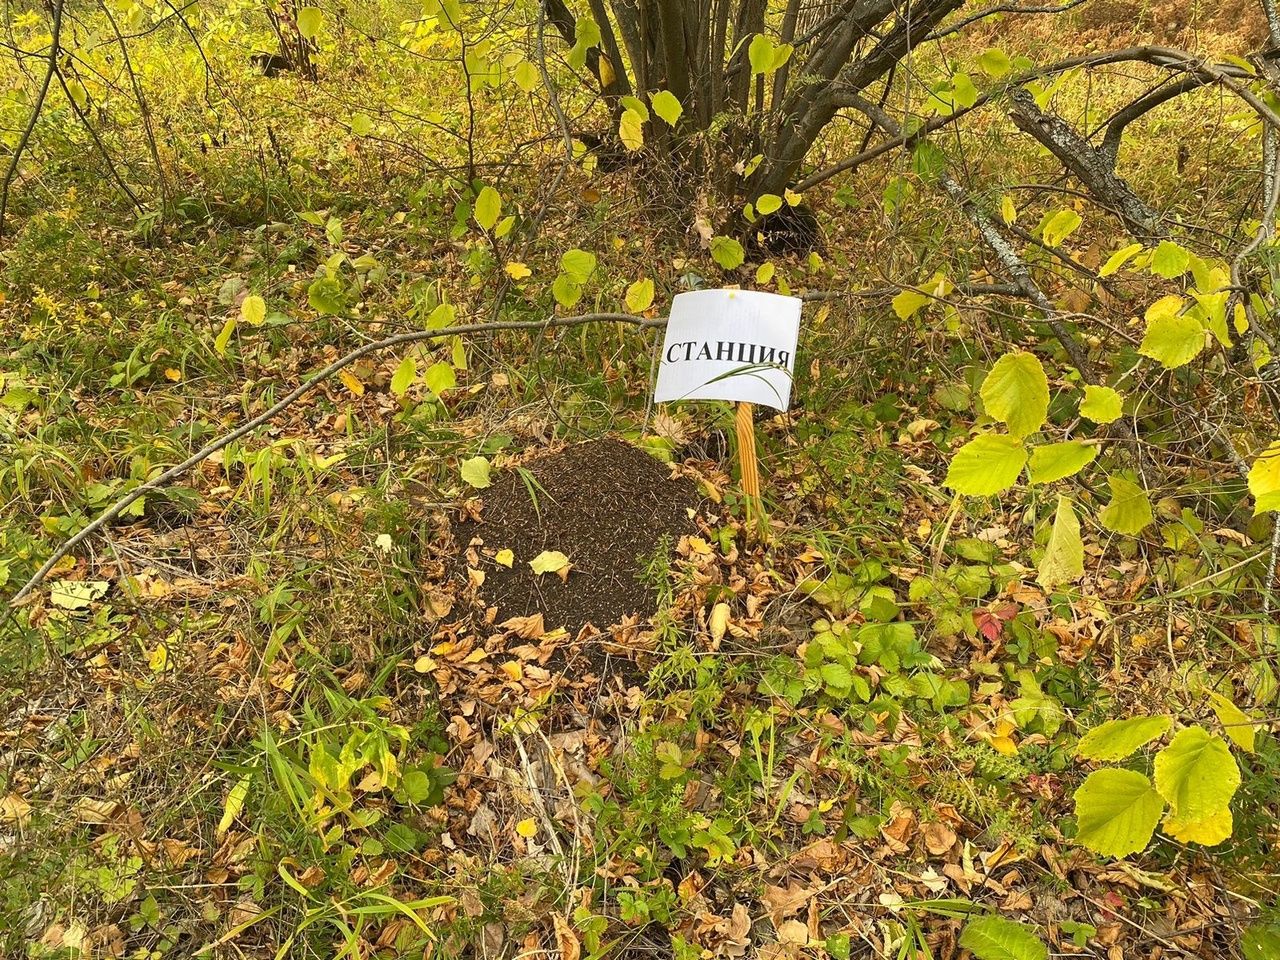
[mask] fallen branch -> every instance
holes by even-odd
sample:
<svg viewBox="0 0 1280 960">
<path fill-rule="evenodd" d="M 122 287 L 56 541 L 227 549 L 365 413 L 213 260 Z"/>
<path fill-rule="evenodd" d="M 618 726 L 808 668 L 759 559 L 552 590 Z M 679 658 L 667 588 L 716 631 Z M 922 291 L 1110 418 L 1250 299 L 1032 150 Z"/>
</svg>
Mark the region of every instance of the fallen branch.
<svg viewBox="0 0 1280 960">
<path fill-rule="evenodd" d="M 57 548 L 39 569 L 18 591 L 10 601 L 10 606 L 17 606 L 42 583 L 56 564 L 80 544 L 118 517 L 131 505 L 146 494 L 159 489 L 216 453 L 270 421 L 321 384 L 355 361 L 374 353 L 419 342 L 467 334 L 497 332 L 511 330 L 542 330 L 554 327 L 578 326 L 593 322 L 619 322 L 646 328 L 666 325 L 666 318 L 648 319 L 624 313 L 595 313 L 533 321 L 504 321 L 455 326 L 431 331 L 416 331 L 398 334 L 365 344 L 341 357 L 311 376 L 265 411 L 229 433 L 206 445 L 183 461 L 129 492 L 105 509 L 99 516 Z"/>
</svg>

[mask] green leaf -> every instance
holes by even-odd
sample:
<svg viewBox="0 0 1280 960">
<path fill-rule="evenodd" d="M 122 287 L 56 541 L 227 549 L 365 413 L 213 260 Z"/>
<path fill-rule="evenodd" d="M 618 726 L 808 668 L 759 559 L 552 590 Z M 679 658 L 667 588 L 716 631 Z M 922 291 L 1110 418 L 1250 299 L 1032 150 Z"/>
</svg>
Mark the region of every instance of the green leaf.
<svg viewBox="0 0 1280 960">
<path fill-rule="evenodd" d="M 521 61 L 514 70 L 514 78 L 517 85 L 523 92 L 530 93 L 536 88 L 540 81 L 540 75 L 535 65 L 528 61 Z"/>
<path fill-rule="evenodd" d="M 1068 441 L 1035 447 L 1031 452 L 1029 474 L 1031 483 L 1049 483 L 1074 475 L 1095 459 L 1098 453 L 1098 446 L 1078 441 Z"/>
<path fill-rule="evenodd" d="M 744 262 L 745 252 L 740 242 L 735 239 L 725 236 L 715 236 L 710 243 L 710 248 L 713 259 L 725 270 L 734 270 Z"/>
<path fill-rule="evenodd" d="M 911 317 L 922 308 L 931 302 L 932 298 L 915 289 L 907 288 L 899 292 L 892 300 L 892 308 L 899 319 L 905 320 Z"/>
<path fill-rule="evenodd" d="M 1073 210 L 1067 209 L 1062 209 L 1053 214 L 1045 223 L 1041 234 L 1043 242 L 1049 247 L 1057 247 L 1081 225 L 1082 221 L 1080 215 Z"/>
<path fill-rule="evenodd" d="M 456 309 L 454 305 L 449 303 L 440 303 L 426 316 L 425 325 L 426 330 L 437 330 L 446 328 L 453 325 L 456 320 Z"/>
<path fill-rule="evenodd" d="M 375 127 L 373 119 L 366 114 L 362 113 L 356 113 L 352 117 L 350 122 L 351 130 L 354 135 L 364 137 L 372 133 Z"/>
<path fill-rule="evenodd" d="M 1108 721 L 1090 730 L 1077 744 L 1076 755 L 1083 758 L 1098 761 L 1118 761 L 1128 757 L 1141 747 L 1163 735 L 1171 728 L 1172 722 L 1168 715 L 1148 717 L 1137 717 Z"/>
<path fill-rule="evenodd" d="M 631 95 L 625 95 L 620 98 L 621 105 L 625 109 L 634 111 L 642 121 L 648 121 L 650 117 L 648 108 L 641 99 Z"/>
<path fill-rule="evenodd" d="M 1179 731 L 1165 748 L 1157 753 L 1154 764 L 1154 777 L 1157 790 L 1170 804 L 1177 819 L 1184 821 L 1202 821 L 1215 815 L 1227 807 L 1241 781 L 1241 774 L 1230 749 L 1222 738 L 1198 726 L 1191 726 Z"/>
<path fill-rule="evenodd" d="M 1188 251 L 1173 241 L 1164 240 L 1160 243 L 1154 252 L 1151 265 L 1152 272 L 1166 279 L 1174 279 L 1183 275 L 1189 268 L 1191 255 Z"/>
<path fill-rule="evenodd" d="M 1254 462 L 1248 473 L 1248 488 L 1255 501 L 1255 515 L 1263 512 L 1280 510 L 1280 441 L 1272 443 Z"/>
<path fill-rule="evenodd" d="M 405 356 L 400 363 L 391 378 L 390 387 L 393 394 L 398 398 L 403 398 L 417 376 L 417 368 L 416 359 L 411 356 Z"/>
<path fill-rule="evenodd" d="M 780 209 L 783 203 L 782 198 L 774 194 L 762 194 L 757 200 L 755 206 L 758 213 L 762 215 L 766 215 L 775 212 Z"/>
<path fill-rule="evenodd" d="M 1084 574 L 1084 552 L 1079 523 L 1069 498 L 1060 496 L 1051 535 L 1039 565 L 1037 582 L 1046 590 L 1051 590 L 1058 585 L 1078 580 Z"/>
<path fill-rule="evenodd" d="M 259 326 L 266 320 L 266 304 L 264 299 L 257 295 L 250 295 L 244 299 L 241 305 L 241 319 L 253 326 Z"/>
<path fill-rule="evenodd" d="M 424 385 L 437 397 L 443 391 L 456 387 L 457 383 L 456 374 L 452 365 L 443 361 L 434 364 L 426 370 L 423 376 Z"/>
<path fill-rule="evenodd" d="M 1079 414 L 1098 424 L 1108 424 L 1120 418 L 1123 413 L 1123 396 L 1113 388 L 1105 386 L 1087 385 L 1084 388 L 1084 398 L 1079 407 Z"/>
<path fill-rule="evenodd" d="M 1027 452 L 1020 440 L 1000 434 L 985 434 L 977 437 L 960 448 L 953 457 L 944 484 L 962 494 L 976 496 L 994 495 L 1008 489 L 1016 482 L 1027 460 Z"/>
<path fill-rule="evenodd" d="M 568 557 L 560 551 L 544 550 L 528 563 L 535 574 L 555 573 L 568 566 L 570 562 Z"/>
<path fill-rule="evenodd" d="M 996 48 L 988 48 L 978 58 L 978 64 L 984 73 L 993 78 L 998 79 L 1008 74 L 1011 68 L 1011 61 L 1007 54 Z"/>
<path fill-rule="evenodd" d="M 461 479 L 470 486 L 477 489 L 483 489 L 491 486 L 491 465 L 488 459 L 482 456 L 477 456 L 461 461 L 460 466 Z"/>
<path fill-rule="evenodd" d="M 476 222 L 482 229 L 489 231 L 495 226 L 501 214 L 502 208 L 502 199 L 498 191 L 489 186 L 485 186 L 481 190 L 475 202 L 473 212 Z"/>
<path fill-rule="evenodd" d="M 561 273 L 554 280 L 552 286 L 552 293 L 558 303 L 567 309 L 572 307 L 578 303 L 582 296 L 583 292 L 582 284 L 565 273 Z"/>
<path fill-rule="evenodd" d="M 619 138 L 627 150 L 634 152 L 642 149 L 644 141 L 643 127 L 644 119 L 638 112 L 632 109 L 622 111 L 619 121 Z"/>
<path fill-rule="evenodd" d="M 1020 439 L 1039 429 L 1046 420 L 1049 401 L 1048 381 L 1040 361 L 1035 355 L 1024 351 L 1005 354 L 997 361 L 981 386 L 980 395 L 988 414 L 1006 423 L 1012 436 Z"/>
<path fill-rule="evenodd" d="M 970 951 L 977 960 L 1046 960 L 1048 953 L 1047 947 L 1028 926 L 994 915 L 988 915 L 975 918 L 967 923 L 959 939 L 960 946 Z"/>
<path fill-rule="evenodd" d="M 1111 501 L 1100 511 L 1099 520 L 1106 529 L 1128 536 L 1135 536 L 1154 520 L 1151 504 L 1144 490 L 1133 482 L 1118 476 L 1109 476 L 1108 481 L 1111 493 Z"/>
<path fill-rule="evenodd" d="M 683 111 L 683 107 L 677 97 L 669 91 L 661 90 L 652 94 L 650 100 L 653 110 L 668 126 L 675 127 Z"/>
<path fill-rule="evenodd" d="M 1107 768 L 1092 773 L 1074 793 L 1075 813 L 1077 820 L 1077 842 L 1104 856 L 1123 857 L 1143 849 L 1151 839 L 1164 808 L 1164 802 L 1147 777 L 1135 771 Z"/>
<path fill-rule="evenodd" d="M 958 108 L 970 108 L 974 106 L 978 97 L 978 93 L 969 75 L 963 72 L 956 72 L 951 79 L 952 104 Z"/>
<path fill-rule="evenodd" d="M 819 672 L 825 685 L 845 693 L 851 689 L 853 682 L 853 675 L 849 668 L 837 662 L 827 662 L 822 665 Z"/>
<path fill-rule="evenodd" d="M 1132 243 L 1122 248 L 1111 255 L 1099 271 L 1099 277 L 1104 278 L 1115 273 L 1144 248 L 1142 243 Z"/>
<path fill-rule="evenodd" d="M 1245 960 L 1275 960 L 1280 957 L 1280 927 L 1255 925 L 1246 930 L 1241 939 L 1241 947 L 1244 954 Z"/>
<path fill-rule="evenodd" d="M 580 249 L 575 248 L 563 253 L 560 263 L 562 271 L 580 284 L 585 284 L 594 272 L 597 265 L 597 259 L 594 254 Z"/>
<path fill-rule="evenodd" d="M 1191 361 L 1203 350 L 1205 344 L 1204 327 L 1198 317 L 1188 312 L 1180 312 L 1185 301 L 1177 295 L 1169 295 L 1158 300 L 1149 307 L 1145 314 L 1147 326 L 1143 341 L 1139 347 L 1139 353 L 1156 360 L 1169 369 L 1177 368 Z"/>
<path fill-rule="evenodd" d="M 591 17 L 583 16 L 577 19 L 576 30 L 576 41 L 567 58 L 570 66 L 575 70 L 581 70 L 586 62 L 587 53 L 591 48 L 599 45 L 601 41 L 601 34 L 598 26 Z"/>
<path fill-rule="evenodd" d="M 629 311 L 633 313 L 640 313 L 648 308 L 653 303 L 655 290 L 654 283 L 651 279 L 643 278 L 629 285 L 625 295 L 625 303 Z"/>
<path fill-rule="evenodd" d="M 306 40 L 313 40 L 318 34 L 323 24 L 324 15 L 322 10 L 314 6 L 302 7 L 298 12 L 296 20 L 298 31 Z"/>
<path fill-rule="evenodd" d="M 340 313 L 344 305 L 343 290 L 340 281 L 331 276 L 323 276 L 314 280 L 308 287 L 308 301 L 311 307 L 320 314 L 329 315 Z"/>
<path fill-rule="evenodd" d="M 1217 692 L 1211 692 L 1209 696 L 1212 709 L 1222 725 L 1227 736 L 1239 747 L 1247 752 L 1255 752 L 1256 740 L 1256 726 L 1252 718 L 1229 698 Z"/>
</svg>

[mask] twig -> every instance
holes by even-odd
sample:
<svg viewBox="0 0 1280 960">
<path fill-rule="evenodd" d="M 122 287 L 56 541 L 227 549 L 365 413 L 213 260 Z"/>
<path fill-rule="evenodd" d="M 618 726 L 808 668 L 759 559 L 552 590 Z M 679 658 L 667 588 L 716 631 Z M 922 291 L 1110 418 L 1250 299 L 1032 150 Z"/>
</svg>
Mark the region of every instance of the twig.
<svg viewBox="0 0 1280 960">
<path fill-rule="evenodd" d="M 466 334 L 539 329 L 556 326 L 577 326 L 594 322 L 621 322 L 644 328 L 666 325 L 666 318 L 647 319 L 624 313 L 594 313 L 532 321 L 503 321 L 454 326 L 437 330 L 403 333 L 365 344 L 334 361 L 305 380 L 270 408 L 234 430 L 211 442 L 180 463 L 134 489 L 105 509 L 98 517 L 56 549 L 35 574 L 19 589 L 9 603 L 16 606 L 41 584 L 55 565 L 81 543 L 122 514 L 129 506 L 148 493 L 159 489 L 214 454 L 270 421 L 319 385 L 355 361 L 373 353 L 418 342 Z"/>
<path fill-rule="evenodd" d="M 1012 4 L 1002 4 L 977 12 L 927 36 L 925 41 L 935 41 L 957 33 L 970 24 L 994 15 L 1002 14 L 1025 15 L 1062 13 L 1086 1 L 1084 0 L 1067 0 L 1063 4 L 1052 6 L 1031 6 L 1025 7 Z"/>
<path fill-rule="evenodd" d="M 1273 521 L 1273 527 L 1270 548 L 1263 608 L 1264 619 L 1270 619 L 1272 606 L 1276 573 L 1277 560 L 1280 555 L 1280 522 Z"/>
<path fill-rule="evenodd" d="M 58 70 L 58 59 L 63 11 L 63 0 L 55 0 L 52 15 L 51 36 L 46 71 L 37 97 L 33 105 L 26 125 L 18 142 L 14 148 L 9 166 L 6 172 L 0 192 L 0 237 L 3 236 L 4 223 L 11 184 L 14 180 L 21 157 L 31 137 L 40 115 L 53 79 Z"/>
<path fill-rule="evenodd" d="M 1037 285 L 1028 266 L 1019 256 L 1012 244 L 1001 232 L 986 213 L 950 174 L 945 172 L 937 179 L 943 190 L 961 210 L 996 257 L 1008 277 L 1023 295 L 1041 311 L 1047 324 L 1075 367 L 1088 382 L 1095 383 L 1099 382 L 1087 355 L 1064 322 L 1063 315 Z M 862 98 L 851 98 L 850 105 L 858 109 L 879 125 L 891 136 L 898 137 L 902 132 L 898 123 L 884 111 Z"/>
</svg>

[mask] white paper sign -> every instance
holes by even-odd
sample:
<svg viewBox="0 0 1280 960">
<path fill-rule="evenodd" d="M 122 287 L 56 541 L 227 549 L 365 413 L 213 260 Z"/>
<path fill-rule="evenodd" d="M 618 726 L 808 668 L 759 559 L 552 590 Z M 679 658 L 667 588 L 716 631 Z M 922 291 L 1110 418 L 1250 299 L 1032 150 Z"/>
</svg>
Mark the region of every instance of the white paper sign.
<svg viewBox="0 0 1280 960">
<path fill-rule="evenodd" d="M 654 393 L 655 401 L 710 399 L 749 402 L 785 411 L 789 404 L 802 304 L 798 298 L 753 291 L 718 289 L 682 293 L 673 298 Z"/>
</svg>

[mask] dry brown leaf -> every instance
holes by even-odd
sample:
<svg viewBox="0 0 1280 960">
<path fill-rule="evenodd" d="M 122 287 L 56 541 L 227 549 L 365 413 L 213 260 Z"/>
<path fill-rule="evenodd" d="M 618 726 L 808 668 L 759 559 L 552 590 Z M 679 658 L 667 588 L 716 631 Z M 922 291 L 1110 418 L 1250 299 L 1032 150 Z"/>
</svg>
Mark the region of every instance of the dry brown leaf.
<svg viewBox="0 0 1280 960">
<path fill-rule="evenodd" d="M 518 636 L 524 639 L 533 640 L 540 639 L 546 632 L 543 614 L 539 612 L 528 616 L 519 616 L 510 618 L 499 625 L 502 629 L 512 631 Z"/>
<path fill-rule="evenodd" d="M 114 801 L 83 797 L 74 804 L 73 811 L 78 821 L 82 823 L 99 825 L 109 823 L 116 814 L 120 805 Z"/>
<path fill-rule="evenodd" d="M 797 920 L 786 920 L 778 928 L 779 941 L 784 944 L 799 946 L 805 946 L 809 940 L 808 928 L 804 922 Z"/>
<path fill-rule="evenodd" d="M 557 945 L 561 956 L 561 960 L 579 960 L 581 953 L 581 948 L 579 940 L 575 932 L 570 926 L 565 918 L 559 914 L 553 914 L 553 921 Z"/>
<path fill-rule="evenodd" d="M 924 825 L 923 830 L 923 835 L 926 847 L 930 853 L 936 856 L 941 856 L 950 850 L 955 844 L 957 837 L 956 832 L 947 824 L 935 821 Z"/>
<path fill-rule="evenodd" d="M 10 794 L 0 799 L 0 822 L 16 823 L 20 825 L 26 822 L 29 818 L 31 807 L 24 799 L 16 794 Z"/>
<path fill-rule="evenodd" d="M 769 918 L 775 928 L 779 928 L 783 920 L 799 911 L 813 895 L 813 891 L 792 879 L 786 888 L 767 884 L 761 898 Z"/>
</svg>

